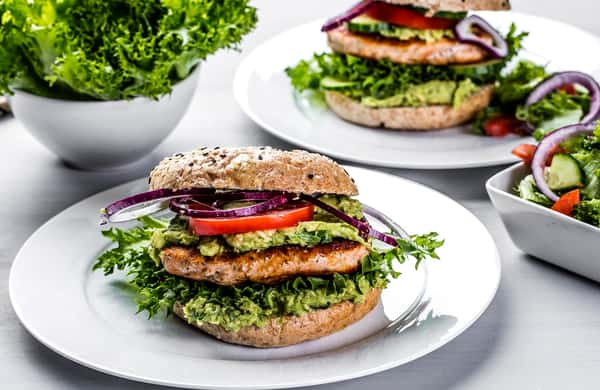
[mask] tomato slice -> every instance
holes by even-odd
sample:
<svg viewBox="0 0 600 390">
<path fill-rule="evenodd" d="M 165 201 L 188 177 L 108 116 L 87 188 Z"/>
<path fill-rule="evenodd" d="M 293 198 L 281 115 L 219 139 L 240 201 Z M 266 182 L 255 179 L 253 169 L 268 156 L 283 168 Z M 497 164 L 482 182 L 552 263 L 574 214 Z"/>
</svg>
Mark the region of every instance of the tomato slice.
<svg viewBox="0 0 600 390">
<path fill-rule="evenodd" d="M 580 203 L 581 197 L 580 191 L 581 190 L 577 189 L 564 194 L 554 205 L 553 205 L 551 209 L 560 213 L 570 216 L 572 215 L 573 209 L 576 205 Z"/>
<path fill-rule="evenodd" d="M 427 17 L 416 11 L 408 8 L 377 1 L 371 5 L 364 14 L 374 19 L 393 24 L 418 29 L 451 29 L 457 24 L 457 20 L 434 17 Z"/>
<path fill-rule="evenodd" d="M 299 222 L 312 220 L 314 211 L 314 206 L 307 203 L 301 203 L 296 206 L 298 207 L 276 210 L 262 214 L 244 217 L 220 218 L 190 218 L 189 223 L 190 229 L 193 234 L 200 236 L 207 236 L 238 233 L 282 228 L 295 226 Z"/>
<path fill-rule="evenodd" d="M 507 115 L 499 115 L 487 120 L 484 124 L 484 130 L 486 135 L 496 137 L 502 137 L 507 135 L 511 133 L 516 133 L 521 126 L 522 126 L 522 122 L 515 118 L 511 116 Z"/>
<path fill-rule="evenodd" d="M 521 144 L 514 149 L 512 150 L 512 154 L 521 159 L 524 161 L 526 165 L 530 165 L 537 147 L 536 145 L 528 144 Z"/>
</svg>

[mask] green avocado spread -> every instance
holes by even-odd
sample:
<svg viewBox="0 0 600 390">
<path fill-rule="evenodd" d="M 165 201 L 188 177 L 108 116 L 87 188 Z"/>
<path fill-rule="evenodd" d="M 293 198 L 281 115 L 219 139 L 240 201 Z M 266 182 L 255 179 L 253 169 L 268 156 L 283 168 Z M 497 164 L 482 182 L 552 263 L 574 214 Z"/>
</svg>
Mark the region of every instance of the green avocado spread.
<svg viewBox="0 0 600 390">
<path fill-rule="evenodd" d="M 258 285 L 251 287 L 257 291 L 252 297 L 238 295 L 235 290 L 231 293 L 224 296 L 218 292 L 208 292 L 199 295 L 187 302 L 184 306 L 184 316 L 188 322 L 199 325 L 207 323 L 221 326 L 228 331 L 237 331 L 242 327 L 254 325 L 258 327 L 264 326 L 271 318 L 289 315 L 300 316 L 314 310 L 325 308 L 344 301 L 350 301 L 354 303 L 362 303 L 367 293 L 373 288 L 384 288 L 387 283 L 386 278 L 380 275 L 369 277 L 359 273 L 351 275 L 345 275 L 335 274 L 332 280 L 328 280 L 320 278 L 297 279 L 281 285 L 272 286 Z"/>
<path fill-rule="evenodd" d="M 388 30 L 382 30 L 377 33 L 382 36 L 388 38 L 393 38 L 404 41 L 414 39 L 422 40 L 428 42 L 432 42 L 447 38 L 454 39 L 454 33 L 450 30 L 417 29 L 394 26 Z"/>
<path fill-rule="evenodd" d="M 343 239 L 365 243 L 364 239 L 359 235 L 357 229 L 341 221 L 324 211 L 316 208 L 312 221 L 301 222 L 293 227 L 244 233 L 202 237 L 195 236 L 188 231 L 186 222 L 176 218 L 171 223 L 168 228 L 155 230 L 152 235 L 151 242 L 153 258 L 158 259 L 158 254 L 162 248 L 176 245 L 196 247 L 202 256 L 212 257 L 230 251 L 241 253 L 256 250 L 262 250 L 277 246 L 292 245 L 307 247 L 330 243 L 335 239 Z M 362 209 L 359 201 L 347 197 L 327 195 L 319 198 L 319 199 L 353 217 L 362 218 Z"/>
<path fill-rule="evenodd" d="M 360 102 L 367 107 L 374 108 L 411 107 L 419 107 L 435 105 L 451 105 L 455 108 L 459 107 L 470 97 L 481 89 L 469 79 L 467 79 L 459 82 L 451 81 L 430 81 L 422 84 L 409 86 L 406 91 L 384 99 L 379 99 L 372 97 L 364 97 Z"/>
</svg>

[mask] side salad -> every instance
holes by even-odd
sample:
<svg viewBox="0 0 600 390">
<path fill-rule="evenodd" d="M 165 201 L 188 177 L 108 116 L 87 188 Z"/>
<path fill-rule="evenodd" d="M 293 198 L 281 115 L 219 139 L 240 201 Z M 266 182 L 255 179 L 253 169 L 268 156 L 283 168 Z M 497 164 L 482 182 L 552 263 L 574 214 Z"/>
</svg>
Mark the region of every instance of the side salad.
<svg viewBox="0 0 600 390">
<path fill-rule="evenodd" d="M 537 146 L 525 144 L 519 146 L 512 152 L 531 167 L 532 173 L 524 178 L 515 189 L 516 194 L 523 199 L 551 209 L 600 228 L 600 123 L 592 123 L 567 126 L 555 131 L 544 137 Z"/>
<path fill-rule="evenodd" d="M 502 76 L 497 82 L 492 102 L 490 106 L 478 114 L 473 126 L 476 132 L 484 135 L 500 137 L 513 133 L 520 134 L 531 134 L 538 141 L 550 132 L 566 126 L 596 119 L 600 110 L 592 101 L 596 101 L 600 90 L 596 81 L 588 75 L 580 72 L 566 72 L 550 74 L 545 67 L 523 59 L 507 74 Z"/>
</svg>

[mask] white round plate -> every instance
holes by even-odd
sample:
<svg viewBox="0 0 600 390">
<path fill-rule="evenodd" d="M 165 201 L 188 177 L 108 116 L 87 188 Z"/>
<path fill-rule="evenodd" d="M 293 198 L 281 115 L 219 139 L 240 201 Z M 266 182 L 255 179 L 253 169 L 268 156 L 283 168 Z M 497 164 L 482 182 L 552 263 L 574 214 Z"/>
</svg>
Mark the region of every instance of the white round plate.
<svg viewBox="0 0 600 390">
<path fill-rule="evenodd" d="M 234 82 L 234 93 L 238 102 L 249 117 L 268 132 L 291 143 L 345 160 L 388 167 L 422 169 L 452 169 L 491 166 L 516 162 L 510 151 L 516 146 L 532 139 L 515 136 L 500 138 L 486 137 L 473 134 L 469 126 L 429 132 L 408 132 L 366 128 L 343 121 L 317 101 L 295 94 L 284 69 L 297 63 L 302 59 L 310 59 L 313 54 L 328 51 L 325 35 L 319 31 L 324 20 L 319 20 L 286 31 L 265 42 L 246 57 L 238 69 Z M 600 68 L 600 39 L 578 28 L 559 22 L 530 15 L 512 12 L 481 12 L 482 16 L 502 31 L 507 31 L 511 22 L 515 22 L 518 28 L 530 32 L 525 44 L 526 48 L 521 56 L 541 64 L 547 64 L 550 70 L 578 70 L 595 74 Z"/>
<path fill-rule="evenodd" d="M 409 362 L 435 350 L 459 335 L 481 315 L 495 295 L 500 279 L 500 261 L 493 239 L 477 218 L 453 200 L 424 186 L 393 176 L 365 169 L 347 167 L 362 190 L 360 200 L 388 214 L 411 233 L 438 232 L 447 242 L 439 252 L 442 260 L 430 261 L 416 272 L 412 263 L 403 267 L 404 274 L 385 290 L 381 303 L 364 319 L 342 331 L 322 339 L 286 348 L 261 350 L 225 344 L 209 337 L 173 317 L 147 320 L 144 314 L 136 315 L 132 291 L 126 287 L 124 274 L 120 274 L 107 278 L 91 269 L 95 259 L 109 244 L 100 234 L 97 210 L 116 199 L 144 190 L 147 185 L 145 180 L 138 180 L 95 195 L 67 209 L 49 221 L 31 236 L 17 255 L 10 274 L 9 290 L 13 306 L 20 320 L 33 336 L 56 352 L 83 365 L 117 376 L 144 382 L 189 388 L 281 388 L 321 384 L 368 375 Z"/>
</svg>

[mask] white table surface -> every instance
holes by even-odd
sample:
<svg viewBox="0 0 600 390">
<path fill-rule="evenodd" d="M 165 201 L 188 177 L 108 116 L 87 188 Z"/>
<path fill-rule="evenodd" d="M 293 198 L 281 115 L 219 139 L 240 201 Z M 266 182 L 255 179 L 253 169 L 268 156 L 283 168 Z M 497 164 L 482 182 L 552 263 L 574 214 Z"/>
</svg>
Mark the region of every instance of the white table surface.
<svg viewBox="0 0 600 390">
<path fill-rule="evenodd" d="M 509 239 L 484 190 L 484 181 L 500 168 L 442 172 L 397 170 L 385 170 L 433 187 L 460 201 L 483 221 L 494 237 L 502 255 L 503 279 L 494 303 L 474 326 L 442 349 L 404 366 L 361 379 L 318 387 L 323 390 L 376 388 L 385 389 L 529 389 L 599 389 L 600 383 L 600 286 L 523 255 Z M 199 145 L 266 145 L 292 147 L 263 132 L 240 111 L 233 98 L 231 84 L 235 69 L 241 57 L 236 53 L 222 53 L 210 59 L 203 68 L 198 92 L 188 114 L 175 132 L 148 158 L 125 169 L 109 172 L 86 172 L 69 169 L 28 135 L 14 119 L 0 120 L 0 256 L 0 389 L 160 389 L 156 387 L 122 380 L 80 366 L 55 354 L 31 337 L 17 320 L 8 298 L 8 274 L 13 259 L 22 243 L 45 221 L 71 204 L 99 191 L 142 176 L 163 156 Z M 254 3 L 260 10 L 260 26 L 244 43 L 247 50 L 268 37 L 291 26 L 335 13 L 352 2 L 348 0 L 259 0 Z M 600 34 L 600 5 L 590 0 L 515 0 L 512 5 L 516 10 L 559 19 Z"/>
</svg>

